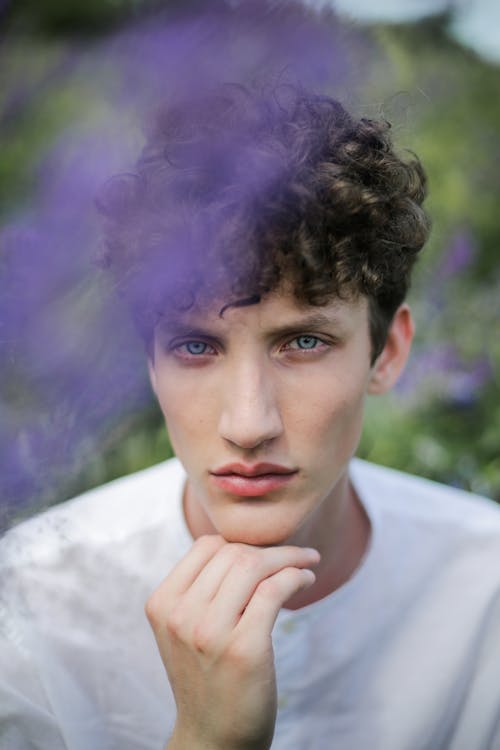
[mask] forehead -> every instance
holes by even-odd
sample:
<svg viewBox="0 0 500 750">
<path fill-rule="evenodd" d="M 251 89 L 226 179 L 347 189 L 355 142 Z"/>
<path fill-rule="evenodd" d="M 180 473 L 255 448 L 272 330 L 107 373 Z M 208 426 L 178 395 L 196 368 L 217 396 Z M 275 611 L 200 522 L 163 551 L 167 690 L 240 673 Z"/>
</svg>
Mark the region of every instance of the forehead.
<svg viewBox="0 0 500 750">
<path fill-rule="evenodd" d="M 311 305 L 298 302 L 290 292 L 272 292 L 258 300 L 236 300 L 219 299 L 202 306 L 193 305 L 189 310 L 171 311 L 162 316 L 159 326 L 162 329 L 211 329 L 224 332 L 250 325 L 258 329 L 270 332 L 291 326 L 318 329 L 325 326 L 334 327 L 348 331 L 365 325 L 368 319 L 368 299 L 361 295 L 354 299 L 342 299 L 335 297 L 324 305 Z"/>
</svg>

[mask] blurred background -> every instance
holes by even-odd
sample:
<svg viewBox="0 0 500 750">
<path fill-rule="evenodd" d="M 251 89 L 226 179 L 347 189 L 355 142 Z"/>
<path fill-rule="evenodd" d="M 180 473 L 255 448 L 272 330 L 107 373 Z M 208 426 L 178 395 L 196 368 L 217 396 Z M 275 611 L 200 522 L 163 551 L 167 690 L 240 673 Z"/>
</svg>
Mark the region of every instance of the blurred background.
<svg viewBox="0 0 500 750">
<path fill-rule="evenodd" d="M 211 80 L 249 80 L 266 72 L 295 79 L 339 97 L 355 115 L 389 119 L 399 146 L 416 151 L 428 171 L 430 191 L 427 207 L 433 219 L 432 238 L 417 268 L 410 298 L 417 322 L 417 338 L 408 370 L 393 395 L 369 401 L 366 427 L 359 452 L 362 457 L 500 499 L 500 55 L 500 7 L 492 0 L 377 0 L 344 0 L 296 2 L 215 0 L 209 3 L 166 0 L 0 0 L 0 527 L 113 478 L 160 461 L 171 454 L 166 432 L 148 386 L 144 353 L 120 301 L 99 262 L 101 250 L 95 196 L 110 174 L 131 171 L 144 139 L 144 124 L 157 101 L 174 87 L 203 86 Z"/>
</svg>

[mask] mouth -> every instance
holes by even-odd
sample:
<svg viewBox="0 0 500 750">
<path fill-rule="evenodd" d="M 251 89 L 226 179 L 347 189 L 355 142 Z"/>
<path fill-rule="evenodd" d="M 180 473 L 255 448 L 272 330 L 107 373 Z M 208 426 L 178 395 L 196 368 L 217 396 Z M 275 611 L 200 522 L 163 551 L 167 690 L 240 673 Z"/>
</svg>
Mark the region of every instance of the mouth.
<svg viewBox="0 0 500 750">
<path fill-rule="evenodd" d="M 298 473 L 298 470 L 275 464 L 262 463 L 251 466 L 240 464 L 232 464 L 224 466 L 210 473 L 212 481 L 218 488 L 241 497 L 258 497 L 288 485 Z"/>
</svg>

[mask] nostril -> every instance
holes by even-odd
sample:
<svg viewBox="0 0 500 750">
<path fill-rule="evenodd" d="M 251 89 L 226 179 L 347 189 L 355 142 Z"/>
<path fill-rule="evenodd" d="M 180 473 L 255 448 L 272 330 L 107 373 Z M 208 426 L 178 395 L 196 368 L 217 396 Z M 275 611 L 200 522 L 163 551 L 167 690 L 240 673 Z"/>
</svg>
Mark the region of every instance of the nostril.
<svg viewBox="0 0 500 750">
<path fill-rule="evenodd" d="M 243 413 L 239 410 L 224 413 L 221 417 L 219 427 L 220 436 L 241 448 L 254 449 L 278 437 L 283 431 L 282 422 L 278 411 L 264 407 L 258 410 L 254 408 Z"/>
</svg>

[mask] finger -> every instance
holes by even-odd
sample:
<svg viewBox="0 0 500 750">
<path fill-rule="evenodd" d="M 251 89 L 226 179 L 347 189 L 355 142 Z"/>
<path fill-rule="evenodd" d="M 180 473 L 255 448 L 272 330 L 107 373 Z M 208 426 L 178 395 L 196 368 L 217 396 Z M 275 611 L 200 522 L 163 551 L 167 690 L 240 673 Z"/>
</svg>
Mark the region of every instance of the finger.
<svg viewBox="0 0 500 750">
<path fill-rule="evenodd" d="M 202 570 L 186 594 L 185 599 L 207 603 L 217 597 L 225 610 L 239 616 L 260 581 L 281 569 L 288 566 L 305 567 L 319 562 L 319 553 L 315 550 L 293 546 L 286 546 L 263 548 L 242 544 L 225 544 L 213 557 Z"/>
<path fill-rule="evenodd" d="M 305 568 L 319 563 L 319 554 L 316 550 L 289 546 L 267 548 L 263 549 L 244 545 L 228 545 L 219 551 L 201 573 L 190 589 L 186 597 L 192 598 L 193 602 L 203 601 L 207 604 L 203 587 L 209 587 L 213 598 L 209 608 L 204 615 L 223 633 L 237 625 L 243 611 L 260 583 L 282 569 L 290 567 Z M 210 580 L 212 572 L 214 577 Z"/>
<path fill-rule="evenodd" d="M 205 535 L 197 539 L 192 546 L 190 550 L 174 567 L 166 578 L 162 582 L 155 593 L 161 594 L 162 596 L 175 597 L 181 595 L 190 587 L 207 564 L 226 543 L 222 536 L 218 535 Z"/>
<path fill-rule="evenodd" d="M 279 611 L 286 601 L 299 591 L 312 585 L 316 579 L 314 572 L 308 569 L 299 569 L 292 566 L 281 570 L 259 583 L 243 614 L 235 630 L 245 631 L 253 634 L 252 638 L 259 637 L 267 639 L 271 633 Z"/>
</svg>

